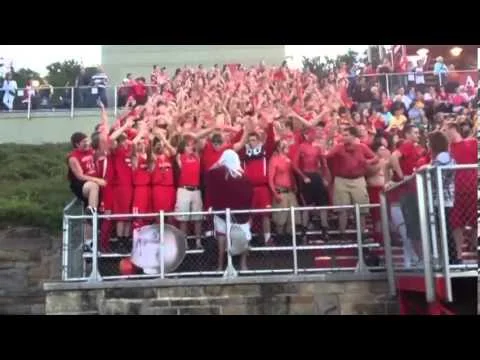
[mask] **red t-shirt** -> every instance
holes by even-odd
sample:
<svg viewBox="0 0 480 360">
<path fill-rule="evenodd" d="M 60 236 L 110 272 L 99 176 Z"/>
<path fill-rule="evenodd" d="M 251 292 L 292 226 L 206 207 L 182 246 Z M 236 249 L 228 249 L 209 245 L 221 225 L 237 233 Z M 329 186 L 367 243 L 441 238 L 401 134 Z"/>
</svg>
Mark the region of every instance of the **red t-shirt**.
<svg viewBox="0 0 480 360">
<path fill-rule="evenodd" d="M 223 144 L 219 149 L 215 149 L 215 148 L 209 139 L 207 141 L 204 148 L 202 154 L 202 169 L 204 172 L 209 170 L 220 158 L 224 151 L 233 147 L 230 143 Z"/>
<path fill-rule="evenodd" d="M 76 149 L 69 153 L 67 157 L 67 165 L 70 158 L 72 157 L 76 158 L 80 165 L 84 175 L 93 176 L 91 177 L 98 176 L 97 171 L 94 160 L 94 150 L 90 149 L 86 151 Z M 68 177 L 71 181 L 75 179 L 74 175 L 69 166 L 68 168 Z"/>
<path fill-rule="evenodd" d="M 199 187 L 200 183 L 200 160 L 197 154 L 180 154 L 180 162 L 181 166 L 179 180 L 179 186 L 184 186 Z"/>
<path fill-rule="evenodd" d="M 146 157 L 139 156 L 137 160 L 137 165 L 135 169 L 133 169 L 133 184 L 136 186 L 146 186 L 150 185 L 151 181 L 151 173 L 149 169 L 148 162 Z"/>
<path fill-rule="evenodd" d="M 399 160 L 400 167 L 404 177 L 408 176 L 413 174 L 416 167 L 418 161 L 421 156 L 420 151 L 423 150 L 422 148 L 410 141 L 406 140 L 396 149 L 401 154 L 401 158 Z M 393 175 L 393 180 L 398 182 L 400 180 L 396 173 Z"/>
<path fill-rule="evenodd" d="M 369 147 L 361 143 L 359 144 L 350 144 L 348 145 L 344 144 L 335 146 L 327 156 L 329 162 L 334 164 L 333 172 L 336 176 L 344 178 L 353 179 L 365 176 L 368 169 L 367 160 L 375 158 L 375 155 Z"/>
<path fill-rule="evenodd" d="M 156 157 L 155 164 L 152 174 L 152 185 L 157 186 L 174 186 L 174 175 L 173 170 L 172 159 L 163 154 L 161 154 Z"/>
<path fill-rule="evenodd" d="M 210 170 L 206 174 L 206 187 L 210 195 L 210 199 L 213 210 L 224 210 L 228 208 L 236 210 L 248 209 L 252 207 L 253 191 L 252 186 L 245 176 L 234 178 L 228 175 L 226 169 L 222 167 Z M 235 214 L 233 219 L 235 223 L 247 223 L 250 214 Z"/>
<path fill-rule="evenodd" d="M 478 140 L 474 138 L 468 138 L 455 143 L 450 143 L 450 152 L 457 164 L 478 164 Z M 455 188 L 457 192 L 471 192 L 475 197 L 477 184 L 477 169 L 467 169 L 463 170 L 455 170 Z"/>
<path fill-rule="evenodd" d="M 132 169 L 131 160 L 132 146 L 129 142 L 118 146 L 113 152 L 114 160 L 115 175 L 116 179 L 116 184 L 121 185 L 132 185 L 133 181 Z"/>
</svg>

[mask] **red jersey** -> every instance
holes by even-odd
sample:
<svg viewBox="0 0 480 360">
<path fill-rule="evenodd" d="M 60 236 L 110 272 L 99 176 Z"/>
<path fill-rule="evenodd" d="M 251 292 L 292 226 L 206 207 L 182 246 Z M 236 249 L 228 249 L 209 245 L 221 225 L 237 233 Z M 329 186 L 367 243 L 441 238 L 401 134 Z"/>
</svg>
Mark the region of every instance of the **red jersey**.
<svg viewBox="0 0 480 360">
<path fill-rule="evenodd" d="M 80 165 L 84 175 L 93 176 L 91 177 L 97 176 L 97 171 L 94 160 L 94 151 L 91 149 L 84 151 L 76 149 L 69 153 L 67 157 L 67 165 L 70 158 L 73 157 L 77 159 Z M 68 166 L 68 177 L 70 181 L 74 180 L 75 176 Z"/>
<path fill-rule="evenodd" d="M 179 180 L 179 186 L 184 186 L 199 187 L 200 183 L 200 160 L 197 154 L 180 154 L 180 162 L 181 166 Z"/>
<path fill-rule="evenodd" d="M 146 186 L 150 185 L 151 181 L 151 173 L 148 164 L 148 160 L 146 156 L 139 156 L 137 159 L 137 164 L 136 168 L 132 170 L 133 182 L 134 186 Z"/>
<path fill-rule="evenodd" d="M 113 155 L 109 154 L 100 157 L 97 159 L 96 164 L 98 175 L 98 176 L 102 178 L 106 181 L 108 185 L 113 185 L 115 178 L 114 163 L 114 159 Z"/>
<path fill-rule="evenodd" d="M 152 175 L 152 185 L 157 186 L 174 186 L 174 173 L 173 168 L 172 159 L 164 154 L 159 154 L 156 158 Z"/>
<path fill-rule="evenodd" d="M 114 163 L 116 182 L 117 185 L 132 185 L 133 180 L 131 160 L 132 144 L 122 144 L 117 147 L 114 151 Z"/>
<path fill-rule="evenodd" d="M 450 144 L 450 152 L 457 164 L 478 164 L 478 140 L 474 138 L 470 138 L 468 139 L 464 139 L 458 142 Z M 477 169 L 467 169 L 463 170 L 455 170 L 455 187 L 457 191 L 466 191 L 471 190 L 475 195 L 475 189 L 477 186 Z"/>
</svg>

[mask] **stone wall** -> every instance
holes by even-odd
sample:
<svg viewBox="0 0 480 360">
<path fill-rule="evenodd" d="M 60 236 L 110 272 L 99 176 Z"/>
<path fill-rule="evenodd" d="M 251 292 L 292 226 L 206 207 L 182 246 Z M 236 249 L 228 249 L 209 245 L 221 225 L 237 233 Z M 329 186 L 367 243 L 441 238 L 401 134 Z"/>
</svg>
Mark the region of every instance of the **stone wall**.
<svg viewBox="0 0 480 360">
<path fill-rule="evenodd" d="M 0 230 L 0 314 L 45 314 L 45 294 L 43 290 L 43 282 L 47 280 L 56 280 L 60 278 L 61 260 L 61 242 L 60 237 L 54 237 L 36 228 L 17 227 L 12 229 Z"/>
<path fill-rule="evenodd" d="M 326 280 L 324 276 L 311 275 L 303 277 L 286 276 L 239 278 L 234 281 L 219 279 L 187 280 L 165 280 L 161 283 L 156 281 L 125 281 L 100 284 L 45 284 L 46 294 L 46 314 L 52 314 L 153 315 L 254 315 L 349 314 L 398 314 L 396 301 L 389 298 L 386 280 L 355 281 L 352 275 L 349 279 L 332 281 Z"/>
</svg>

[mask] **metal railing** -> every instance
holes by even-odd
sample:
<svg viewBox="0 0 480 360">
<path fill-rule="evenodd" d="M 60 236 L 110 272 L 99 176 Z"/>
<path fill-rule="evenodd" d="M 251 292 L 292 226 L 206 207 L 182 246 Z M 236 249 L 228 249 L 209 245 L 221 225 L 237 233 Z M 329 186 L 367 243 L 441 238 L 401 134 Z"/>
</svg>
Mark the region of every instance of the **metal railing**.
<svg viewBox="0 0 480 360">
<path fill-rule="evenodd" d="M 403 276 L 421 275 L 425 281 L 426 302 L 434 302 L 438 293 L 435 287 L 435 278 L 441 275 L 445 282 L 445 297 L 449 302 L 453 301 L 452 279 L 460 277 L 478 277 L 478 264 L 477 255 L 472 249 L 473 238 L 476 234 L 478 215 L 476 210 L 477 196 L 477 179 L 479 166 L 475 164 L 464 164 L 429 168 L 407 177 L 381 194 L 382 232 L 385 246 L 386 270 L 391 294 L 396 294 L 396 279 Z M 408 244 L 416 243 L 417 247 L 413 250 L 420 259 L 419 263 L 393 267 L 393 238 L 396 234 L 400 235 L 405 255 L 413 249 Z M 456 250 L 453 235 L 455 229 L 462 231 L 472 238 L 468 241 L 464 240 L 459 254 Z M 463 258 L 463 264 L 457 264 L 457 257 Z M 419 224 L 417 229 L 415 220 Z"/>
<path fill-rule="evenodd" d="M 98 108 L 97 100 L 101 99 L 104 103 L 106 108 L 117 115 L 119 109 L 125 106 L 128 95 L 120 90 L 129 88 L 129 86 L 117 85 L 100 88 L 88 86 L 74 87 L 53 87 L 49 89 L 34 90 L 18 89 L 14 104 L 13 113 L 26 113 L 28 120 L 35 114 L 41 114 L 47 112 L 59 112 L 63 114 L 68 113 L 72 119 L 78 114 L 88 114 L 86 110 Z M 350 78 L 356 80 L 362 77 L 366 78 L 371 84 L 378 82 L 389 97 L 393 96 L 399 87 L 404 87 L 407 93 L 409 85 L 416 85 L 415 77 L 420 76 L 413 73 L 389 73 L 383 74 L 378 73 L 374 74 L 364 74 Z M 434 77 L 436 86 L 443 86 L 450 82 L 454 85 L 456 81 L 463 85 L 467 76 L 471 77 L 476 87 L 479 78 L 477 70 L 459 70 L 443 75 L 427 71 L 422 73 L 426 86 L 428 77 Z M 156 85 L 146 84 L 149 96 L 160 88 Z"/>
<path fill-rule="evenodd" d="M 230 210 L 220 211 L 156 213 L 144 214 L 122 214 L 108 215 L 95 213 L 91 215 L 74 215 L 66 211 L 63 217 L 64 228 L 63 239 L 64 247 L 62 280 L 67 281 L 84 281 L 97 282 L 105 280 L 140 278 L 156 278 L 218 276 L 222 275 L 227 278 L 234 278 L 239 275 L 266 274 L 295 274 L 346 272 L 354 273 L 365 276 L 371 271 L 384 271 L 385 267 L 379 264 L 370 266 L 365 263 L 365 252 L 380 248 L 380 244 L 372 241 L 366 241 L 363 235 L 368 234 L 368 230 L 363 229 L 360 221 L 361 213 L 365 209 L 379 208 L 379 204 L 357 205 L 348 206 L 306 207 L 300 207 L 265 209 Z M 256 246 L 250 245 L 249 256 L 257 256 L 257 265 L 245 270 L 238 270 L 233 264 L 231 252 L 227 251 L 227 266 L 225 271 L 213 271 L 204 265 L 206 260 L 193 262 L 189 260 L 196 256 L 208 255 L 205 250 L 187 250 L 184 262 L 190 264 L 172 272 L 165 272 L 164 245 L 164 226 L 169 222 L 169 218 L 181 216 L 201 216 L 205 219 L 214 215 L 225 215 L 227 227 L 226 235 L 227 241 L 227 250 L 231 249 L 232 244 L 230 236 L 231 218 L 240 215 L 248 214 L 250 218 L 264 214 L 272 215 L 283 212 L 288 214 L 288 220 L 291 226 L 290 245 L 279 244 L 274 246 Z M 137 219 L 141 218 L 158 219 L 160 242 L 161 266 L 159 273 L 155 275 L 140 274 L 136 275 L 118 275 L 101 269 L 101 262 L 119 260 L 132 256 L 128 253 L 119 254 L 100 251 L 98 225 L 100 221 L 108 219 L 113 220 L 121 218 Z M 323 243 L 323 244 L 300 243 L 298 236 L 314 236 L 320 234 L 320 231 L 309 231 L 303 232 L 298 229 L 299 215 L 304 211 L 311 213 L 319 211 L 339 211 L 341 210 L 353 211 L 354 229 L 347 230 L 345 236 L 355 236 L 355 240 Z M 316 259 L 319 254 L 324 255 L 339 250 L 357 252 L 353 258 L 355 265 L 325 267 L 316 265 Z M 88 219 L 92 221 L 92 251 L 87 253 L 80 251 L 84 238 L 82 232 L 79 239 L 73 239 L 71 227 L 83 227 L 83 222 Z M 268 259 L 275 259 L 281 262 L 274 265 L 270 265 Z M 332 230 L 333 235 L 339 231 Z"/>
</svg>

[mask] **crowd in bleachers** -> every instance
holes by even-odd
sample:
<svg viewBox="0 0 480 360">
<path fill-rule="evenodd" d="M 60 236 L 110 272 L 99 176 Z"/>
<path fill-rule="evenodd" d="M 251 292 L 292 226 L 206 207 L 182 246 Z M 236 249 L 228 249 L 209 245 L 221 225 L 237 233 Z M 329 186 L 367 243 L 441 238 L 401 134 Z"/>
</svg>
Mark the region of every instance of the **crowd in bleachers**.
<svg viewBox="0 0 480 360">
<path fill-rule="evenodd" d="M 125 109 L 110 127 L 103 98 L 98 102 L 102 109 L 102 119 L 90 137 L 76 132 L 71 138 L 73 149 L 68 157 L 70 186 L 75 195 L 84 200 L 87 210 L 121 214 L 160 212 L 193 212 L 220 207 L 212 200 L 215 190 L 204 185 L 208 171 L 222 165 L 219 161 L 226 149 L 233 149 L 239 156 L 243 175 L 251 184 L 253 192 L 250 208 L 286 208 L 299 205 L 314 206 L 378 203 L 380 191 L 427 164 L 437 165 L 449 149 L 456 163 L 471 162 L 476 155 L 477 116 L 475 98 L 471 90 L 458 85 L 450 94 L 442 87 L 426 87 L 421 84 L 400 84 L 396 92 L 389 98 L 381 82 L 373 76 L 350 76 L 345 64 L 339 69 L 333 69 L 326 79 L 320 79 L 307 68 L 303 71 L 289 69 L 285 62 L 280 66 L 268 66 L 262 63 L 256 66 L 231 65 L 177 69 L 171 78 L 163 68 L 154 67 L 148 83 L 144 77 L 128 75 L 117 97 Z M 100 246 L 102 251 L 128 252 L 133 228 L 152 223 L 156 219 L 131 219 L 127 218 L 102 221 Z M 273 247 L 278 240 L 287 238 L 291 227 L 284 213 L 260 215 L 262 242 Z M 196 239 L 195 247 L 201 249 L 202 216 L 177 216 L 175 221 L 185 233 L 192 229 Z M 320 213 L 322 239 L 328 242 L 330 226 L 325 213 Z M 296 221 L 304 232 L 312 226 L 310 212 L 306 212 Z M 370 211 L 375 226 L 376 239 L 381 242 L 379 209 Z M 338 210 L 338 231 L 345 234 L 347 223 L 347 212 Z M 467 219 L 455 226 L 476 225 L 476 212 L 473 223 Z M 361 209 L 361 220 L 364 228 L 368 209 Z M 407 261 L 417 261 L 414 253 Z M 300 236 L 300 241 L 307 242 L 307 236 Z M 237 220 L 243 224 L 250 219 Z"/>
</svg>

